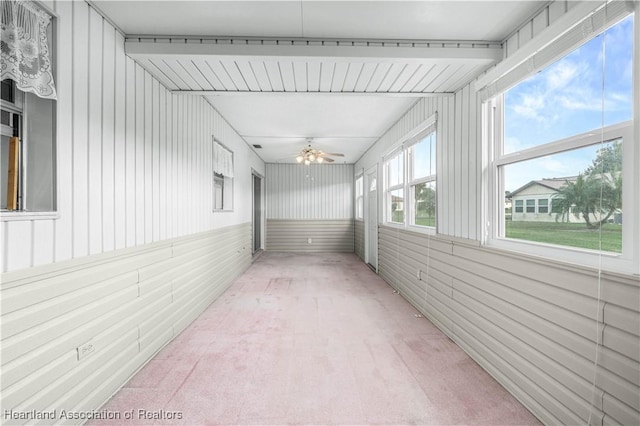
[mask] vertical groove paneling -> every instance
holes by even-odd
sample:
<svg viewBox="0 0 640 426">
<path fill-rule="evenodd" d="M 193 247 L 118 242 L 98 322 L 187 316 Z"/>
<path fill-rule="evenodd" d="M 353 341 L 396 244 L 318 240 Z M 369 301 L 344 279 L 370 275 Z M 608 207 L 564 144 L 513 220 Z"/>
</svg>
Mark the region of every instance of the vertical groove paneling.
<svg viewBox="0 0 640 426">
<path fill-rule="evenodd" d="M 115 35 L 114 52 L 115 81 L 114 90 L 115 94 L 114 105 L 114 200 L 113 205 L 114 213 L 114 246 L 116 250 L 126 247 L 127 229 L 127 157 L 126 130 L 127 119 L 126 100 L 126 57 L 123 50 L 123 36 L 116 31 Z"/>
<path fill-rule="evenodd" d="M 72 66 L 67 65 L 67 72 L 57 74 L 56 84 L 58 93 L 64 93 L 71 102 L 58 102 L 57 109 L 57 116 L 66 117 L 70 125 L 59 127 L 57 135 L 57 163 L 67 165 L 61 168 L 58 164 L 56 169 L 59 180 L 63 182 L 73 182 L 73 120 L 74 116 L 73 107 L 73 87 L 74 83 Z M 57 191 L 56 208 L 60 215 L 59 219 L 54 222 L 55 229 L 54 233 L 58 235 L 64 235 L 66 238 L 54 238 L 53 261 L 63 261 L 73 257 L 73 191 Z M 59 15 L 68 17 L 66 25 L 58 27 L 58 40 L 61 46 L 67 46 L 67 48 L 58 50 L 57 64 L 72 64 L 75 50 L 75 43 L 73 35 L 74 25 L 73 2 L 55 2 L 55 10 Z"/>
<path fill-rule="evenodd" d="M 103 25 L 103 41 L 102 64 L 103 71 L 102 88 L 102 172 L 101 181 L 102 187 L 101 192 L 103 217 L 102 224 L 102 243 L 101 252 L 115 250 L 115 188 L 114 184 L 115 166 L 115 146 L 114 133 L 116 120 L 114 115 L 115 95 L 116 86 L 115 81 L 115 62 L 116 58 L 114 50 L 115 40 L 115 29 L 109 25 Z"/>
<path fill-rule="evenodd" d="M 103 129 L 102 107 L 103 83 L 103 18 L 93 9 L 89 7 L 89 18 L 88 95 L 89 99 L 87 112 L 88 126 L 88 160 L 86 164 L 88 169 L 88 209 L 89 221 L 88 225 L 89 255 L 102 252 L 102 235 L 103 231 L 102 224 L 103 216 L 102 201 L 102 171 L 103 165 L 102 161 Z"/>
<path fill-rule="evenodd" d="M 266 250 L 283 251 L 307 251 L 316 252 L 321 251 L 354 252 L 353 204 L 354 165 L 315 165 L 307 166 L 296 164 L 266 164 L 266 173 Z M 313 243 L 307 243 L 310 237 Z"/>
<path fill-rule="evenodd" d="M 470 171 L 478 172 L 475 162 L 477 155 L 477 147 L 481 141 L 477 132 L 470 131 L 468 126 L 475 126 L 476 120 L 470 116 L 476 113 L 475 104 L 471 105 L 471 100 L 476 101 L 475 91 L 468 85 L 454 96 L 424 98 L 420 100 L 361 157 L 356 164 L 356 168 L 366 168 L 379 161 L 390 150 L 421 123 L 435 113 L 438 112 L 437 135 L 437 151 L 438 233 L 471 239 L 478 235 L 476 213 L 480 207 L 478 193 L 479 178 Z M 382 219 L 382 205 L 379 214 Z"/>
<path fill-rule="evenodd" d="M 267 209 L 266 218 L 271 219 L 315 219 L 319 220 L 348 219 L 353 219 L 353 165 L 315 165 L 307 166 L 296 164 L 266 164 L 266 191 Z"/>
<path fill-rule="evenodd" d="M 55 1 L 59 44 L 57 51 L 59 98 L 56 103 L 57 125 L 57 209 L 59 218 L 54 220 L 7 221 L 3 223 L 2 271 L 11 271 L 149 243 L 248 221 L 250 217 L 250 168 L 264 174 L 264 164 L 211 105 L 201 98 L 175 96 L 124 53 L 124 37 L 85 2 Z M 231 213 L 217 214 L 212 213 L 211 150 L 211 138 L 213 134 L 235 152 L 237 178 L 233 180 L 237 208 Z"/>
<path fill-rule="evenodd" d="M 73 252 L 73 257 L 89 255 L 89 249 L 88 176 L 87 158 L 88 154 L 88 121 L 87 116 L 89 95 L 88 90 L 89 85 L 88 72 L 89 31 L 88 20 L 90 10 L 85 3 L 73 2 L 73 28 L 72 43 L 73 57 L 71 62 L 72 66 L 72 118 L 71 123 L 73 132 L 72 139 L 72 146 L 73 160 L 71 165 L 73 172 L 72 178 L 73 196 L 72 202 L 73 210 L 73 226 L 72 230 Z M 9 264 L 4 266 L 8 270 L 20 268 L 18 266 Z M 63 103 L 61 98 L 58 103 L 59 108 Z M 58 139 L 57 145 L 65 143 Z"/>
</svg>

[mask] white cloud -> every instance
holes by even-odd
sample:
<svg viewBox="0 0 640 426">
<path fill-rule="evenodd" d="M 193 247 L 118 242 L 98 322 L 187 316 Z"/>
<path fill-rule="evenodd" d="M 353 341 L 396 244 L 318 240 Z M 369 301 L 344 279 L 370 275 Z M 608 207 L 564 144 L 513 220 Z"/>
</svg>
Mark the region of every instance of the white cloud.
<svg viewBox="0 0 640 426">
<path fill-rule="evenodd" d="M 545 109 L 545 96 L 542 94 L 526 94 L 521 96 L 520 103 L 513 105 L 512 107 L 514 111 L 517 114 L 527 118 L 534 119 L 540 121 L 545 119 L 539 113 Z"/>
<path fill-rule="evenodd" d="M 559 62 L 548 71 L 545 75 L 546 91 L 549 93 L 554 90 L 562 89 L 574 81 L 576 75 L 581 74 L 585 71 L 584 67 L 580 67 L 575 63 L 567 59 L 566 59 Z"/>
</svg>

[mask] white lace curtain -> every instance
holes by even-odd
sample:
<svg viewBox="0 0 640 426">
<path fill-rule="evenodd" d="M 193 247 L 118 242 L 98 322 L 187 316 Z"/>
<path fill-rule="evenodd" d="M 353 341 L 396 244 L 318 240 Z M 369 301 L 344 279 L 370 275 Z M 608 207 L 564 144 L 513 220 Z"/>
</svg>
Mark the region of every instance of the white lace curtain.
<svg viewBox="0 0 640 426">
<path fill-rule="evenodd" d="M 227 177 L 232 178 L 234 174 L 233 171 L 233 153 L 227 149 L 221 144 L 214 141 L 214 171 Z"/>
<path fill-rule="evenodd" d="M 51 99 L 56 99 L 56 93 L 53 76 L 47 33 L 47 28 L 51 21 L 51 16 L 30 1 L 22 0 L 2 0 L 0 49 L 1 53 L 1 66 L 0 79 L 10 78 L 15 81 L 18 88 L 23 91 L 33 93 L 42 98 Z"/>
</svg>

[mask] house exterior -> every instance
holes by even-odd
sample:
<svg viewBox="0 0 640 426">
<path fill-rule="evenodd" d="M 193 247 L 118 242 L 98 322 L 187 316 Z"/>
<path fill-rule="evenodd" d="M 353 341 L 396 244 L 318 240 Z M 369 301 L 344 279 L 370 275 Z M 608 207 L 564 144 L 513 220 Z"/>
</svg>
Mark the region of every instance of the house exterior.
<svg viewBox="0 0 640 426">
<path fill-rule="evenodd" d="M 573 176 L 565 177 L 536 180 L 531 181 L 511 193 L 512 213 L 512 221 L 521 221 L 554 222 L 563 218 L 557 218 L 557 214 L 552 213 L 553 198 L 564 185 L 568 182 L 575 182 L 577 177 Z M 566 216 L 563 221 L 570 222 L 584 223 L 583 219 L 571 214 Z"/>
<path fill-rule="evenodd" d="M 572 210 L 567 214 L 555 213 L 552 208 L 554 200 L 560 189 L 568 183 L 575 183 L 578 176 L 568 176 L 570 177 L 551 178 L 531 181 L 510 194 L 510 204 L 505 204 L 506 208 L 511 207 L 511 221 L 518 221 L 553 222 L 577 223 L 585 223 L 582 213 L 574 214 Z M 622 224 L 622 210 L 617 210 L 611 217 L 609 221 L 618 224 Z"/>
</svg>

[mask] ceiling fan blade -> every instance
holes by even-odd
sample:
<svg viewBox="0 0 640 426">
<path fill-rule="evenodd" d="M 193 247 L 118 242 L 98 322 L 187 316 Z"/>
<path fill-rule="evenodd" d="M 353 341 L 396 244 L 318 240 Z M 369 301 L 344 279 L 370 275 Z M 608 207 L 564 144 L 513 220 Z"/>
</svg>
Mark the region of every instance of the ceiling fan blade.
<svg viewBox="0 0 640 426">
<path fill-rule="evenodd" d="M 324 162 L 328 162 L 330 163 L 335 161 L 334 159 L 327 157 L 322 157 Z"/>
<path fill-rule="evenodd" d="M 344 157 L 344 154 L 340 153 L 324 153 L 322 154 L 334 156 Z"/>
</svg>

